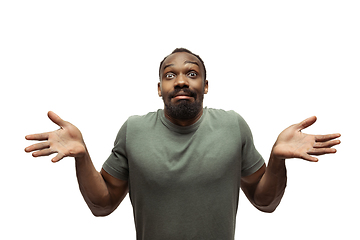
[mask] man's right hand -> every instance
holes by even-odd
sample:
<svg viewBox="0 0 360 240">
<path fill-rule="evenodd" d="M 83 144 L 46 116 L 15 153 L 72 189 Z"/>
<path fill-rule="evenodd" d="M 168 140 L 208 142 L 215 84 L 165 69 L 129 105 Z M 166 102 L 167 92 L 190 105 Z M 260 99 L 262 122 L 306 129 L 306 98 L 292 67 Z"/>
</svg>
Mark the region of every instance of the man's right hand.
<svg viewBox="0 0 360 240">
<path fill-rule="evenodd" d="M 50 161 L 54 162 L 58 162 L 65 157 L 83 157 L 86 153 L 86 147 L 81 133 L 77 127 L 70 123 L 63 120 L 57 115 L 53 112 L 48 112 L 48 116 L 50 119 L 52 121 L 60 127 L 60 129 L 55 131 L 37 134 L 32 134 L 25 137 L 28 140 L 37 140 L 42 142 L 29 146 L 24 150 L 27 152 L 32 152 L 33 157 L 46 156 L 50 155 L 54 153 L 59 153 Z"/>
</svg>

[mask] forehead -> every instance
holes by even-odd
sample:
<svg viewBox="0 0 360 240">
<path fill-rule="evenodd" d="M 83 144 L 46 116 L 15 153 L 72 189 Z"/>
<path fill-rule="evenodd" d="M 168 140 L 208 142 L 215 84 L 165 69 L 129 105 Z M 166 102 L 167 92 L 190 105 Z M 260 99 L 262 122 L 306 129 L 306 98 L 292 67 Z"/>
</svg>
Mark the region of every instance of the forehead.
<svg viewBox="0 0 360 240">
<path fill-rule="evenodd" d="M 189 61 L 198 63 L 199 66 L 202 66 L 202 64 L 197 57 L 189 53 L 183 52 L 180 52 L 169 55 L 162 64 L 161 69 L 162 71 L 166 65 L 173 64 L 176 66 L 177 65 L 184 65 L 186 61 Z"/>
</svg>

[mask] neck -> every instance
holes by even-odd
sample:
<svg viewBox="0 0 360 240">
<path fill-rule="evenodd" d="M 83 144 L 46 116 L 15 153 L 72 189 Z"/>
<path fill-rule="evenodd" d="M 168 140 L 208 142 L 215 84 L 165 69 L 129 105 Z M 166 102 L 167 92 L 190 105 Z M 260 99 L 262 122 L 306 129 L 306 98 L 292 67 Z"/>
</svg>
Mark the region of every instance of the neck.
<svg viewBox="0 0 360 240">
<path fill-rule="evenodd" d="M 173 123 L 180 126 L 184 127 L 189 126 L 197 122 L 201 117 L 203 113 L 203 108 L 201 108 L 201 109 L 197 115 L 193 118 L 187 119 L 179 119 L 171 117 L 167 112 L 165 107 L 164 112 L 164 114 L 167 119 L 168 119 Z"/>
</svg>

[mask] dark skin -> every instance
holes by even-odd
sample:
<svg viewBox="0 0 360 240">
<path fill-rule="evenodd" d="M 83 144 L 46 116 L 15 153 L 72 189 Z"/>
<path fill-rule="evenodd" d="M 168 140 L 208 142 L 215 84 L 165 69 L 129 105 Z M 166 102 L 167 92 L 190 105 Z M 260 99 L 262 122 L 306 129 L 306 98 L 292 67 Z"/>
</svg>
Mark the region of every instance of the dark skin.
<svg viewBox="0 0 360 240">
<path fill-rule="evenodd" d="M 208 90 L 208 81 L 203 79 L 204 73 L 204 69 L 200 61 L 194 56 L 188 53 L 183 53 L 181 52 L 170 55 L 163 63 L 161 67 L 161 80 L 158 84 L 158 95 L 164 98 L 164 101 L 168 101 L 168 96 L 170 92 L 174 91 L 175 88 L 189 88 L 195 91 L 199 97 L 201 95 L 207 94 Z M 199 113 L 194 118 L 188 119 L 177 119 L 173 118 L 168 114 L 166 106 L 164 106 L 164 112 L 166 117 L 172 122 L 178 125 L 183 126 L 188 126 L 196 122 L 202 116 L 203 110 L 201 109 Z M 196 100 L 192 97 L 180 94 L 180 95 L 174 98 L 170 98 L 174 105 L 175 104 L 182 100 L 193 102 Z"/>
<path fill-rule="evenodd" d="M 128 192 L 128 182 L 113 177 L 103 169 L 99 172 L 95 169 L 79 129 L 72 124 L 63 120 L 53 112 L 49 112 L 48 117 L 61 128 L 55 131 L 38 134 L 27 135 L 25 139 L 41 141 L 26 148 L 25 152 L 31 152 L 34 157 L 46 156 L 57 153 L 51 162 L 57 162 L 66 157 L 75 157 L 77 178 L 81 192 L 92 213 L 96 216 L 105 216 L 111 213 L 117 208 Z M 285 159 L 298 158 L 317 163 L 318 159 L 313 156 L 335 153 L 333 146 L 340 144 L 340 140 L 336 140 L 341 134 L 315 135 L 306 134 L 301 131 L 315 123 L 317 117 L 311 117 L 299 123 L 292 125 L 280 133 L 270 155 L 268 166 L 264 165 L 256 172 L 248 176 L 241 178 L 241 188 L 251 203 L 260 210 L 266 212 L 273 212 L 279 204 L 284 193 L 286 185 L 286 174 Z M 204 73 L 203 66 L 196 57 L 187 53 L 176 53 L 169 56 L 164 62 L 161 69 L 161 80 L 158 86 L 158 96 L 164 96 L 164 102 L 168 94 L 176 88 L 191 88 L 199 95 L 208 93 L 208 81 L 203 79 Z M 175 119 L 168 115 L 165 106 L 164 111 L 166 117 L 175 124 L 182 126 L 188 126 L 196 122 L 202 115 L 202 109 L 193 119 Z M 194 101 L 196 100 L 184 94 L 180 94 L 170 100 L 175 104 L 180 101 Z"/>
</svg>

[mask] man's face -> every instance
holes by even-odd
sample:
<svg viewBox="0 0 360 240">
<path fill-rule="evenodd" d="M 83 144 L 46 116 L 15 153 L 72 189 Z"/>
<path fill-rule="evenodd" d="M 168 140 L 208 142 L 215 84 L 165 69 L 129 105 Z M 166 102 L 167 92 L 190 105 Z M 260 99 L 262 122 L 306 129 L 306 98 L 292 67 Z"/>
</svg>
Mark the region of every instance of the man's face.
<svg viewBox="0 0 360 240">
<path fill-rule="evenodd" d="M 186 119 L 191 119 L 195 117 L 202 111 L 204 94 L 206 94 L 208 90 L 208 81 L 203 79 L 204 77 L 204 69 L 202 64 L 196 57 L 191 54 L 183 52 L 175 53 L 166 58 L 161 67 L 160 76 L 160 82 L 158 85 L 158 93 L 163 99 L 165 107 L 164 106 L 165 114 L 173 118 L 185 120 Z"/>
</svg>

